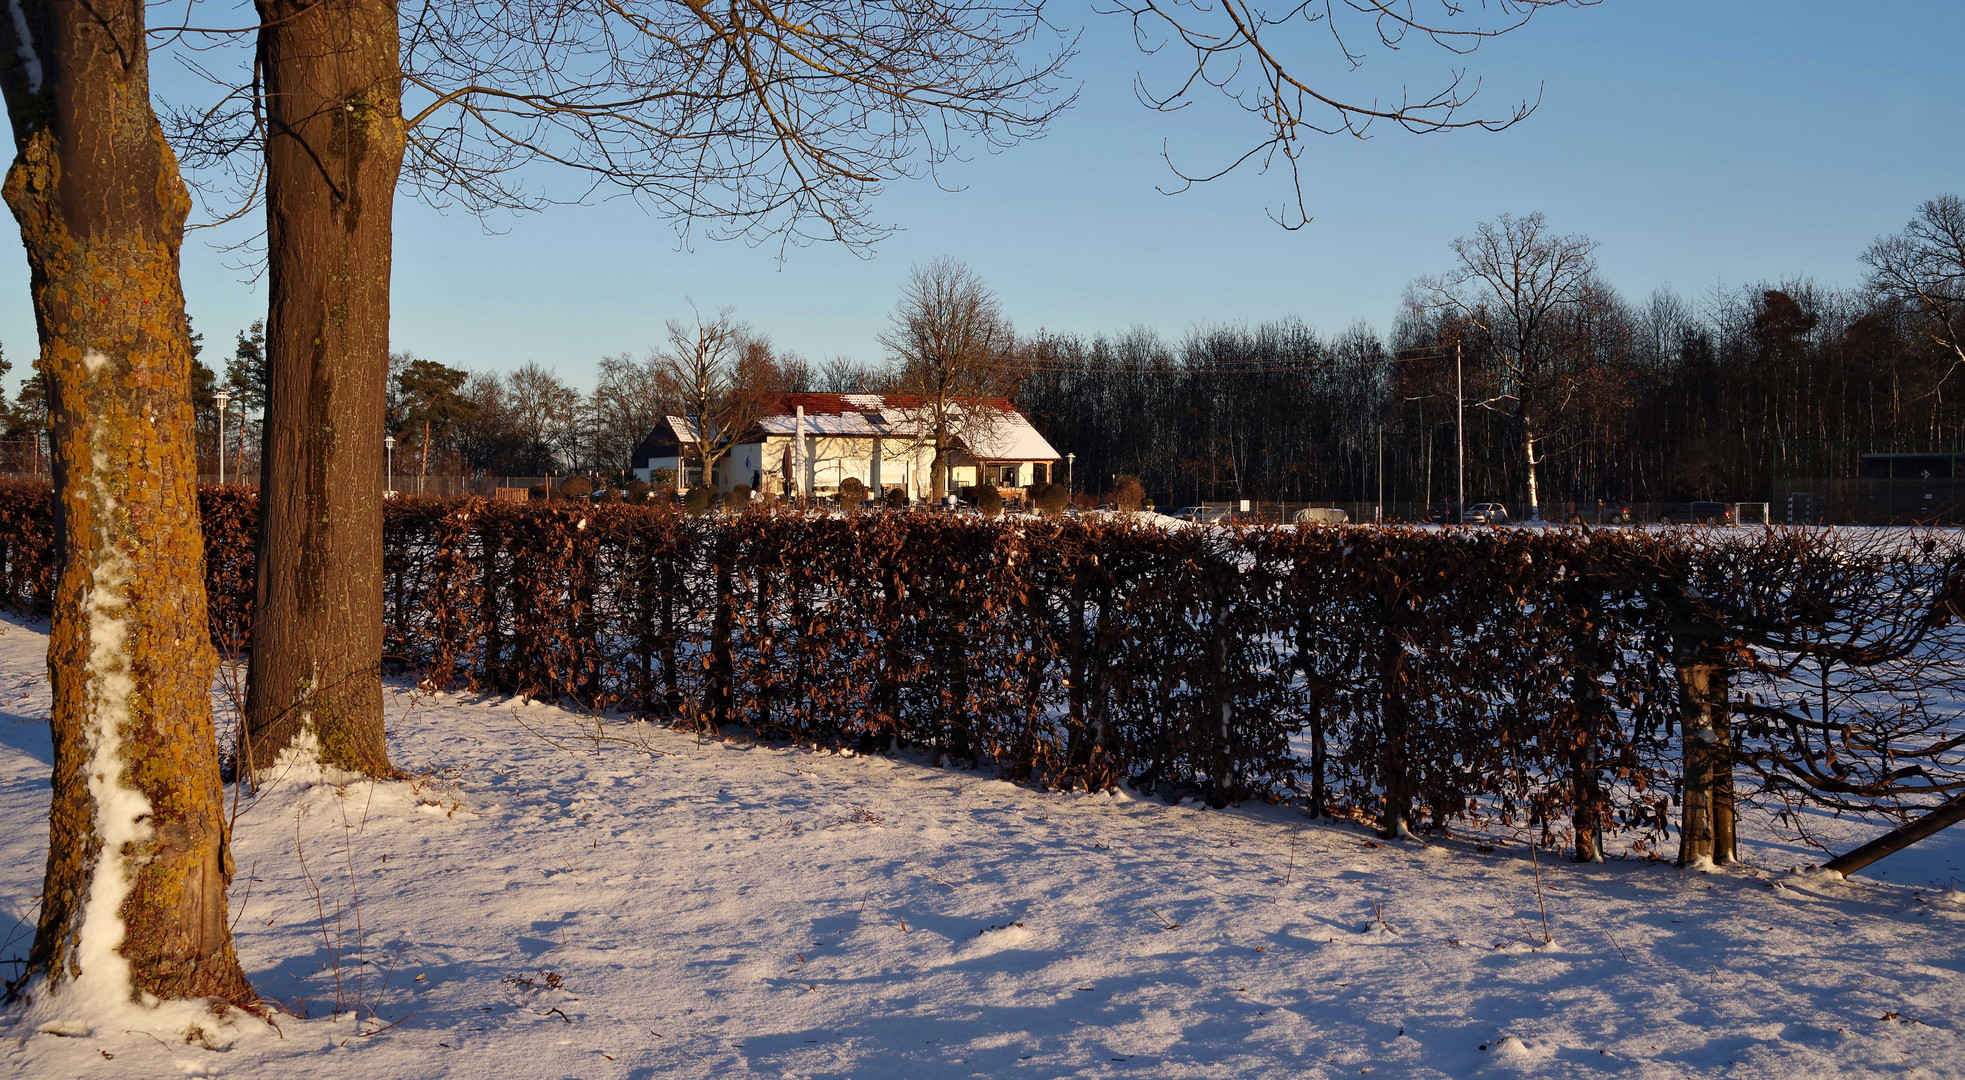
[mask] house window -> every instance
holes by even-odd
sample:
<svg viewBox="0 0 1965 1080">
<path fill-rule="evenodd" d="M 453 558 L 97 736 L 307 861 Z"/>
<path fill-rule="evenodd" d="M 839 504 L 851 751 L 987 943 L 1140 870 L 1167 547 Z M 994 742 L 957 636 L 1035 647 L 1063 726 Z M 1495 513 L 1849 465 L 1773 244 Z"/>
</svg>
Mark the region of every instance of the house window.
<svg viewBox="0 0 1965 1080">
<path fill-rule="evenodd" d="M 1014 464 L 999 466 L 997 483 L 999 487 L 1014 487 L 1019 486 L 1019 466 Z"/>
</svg>

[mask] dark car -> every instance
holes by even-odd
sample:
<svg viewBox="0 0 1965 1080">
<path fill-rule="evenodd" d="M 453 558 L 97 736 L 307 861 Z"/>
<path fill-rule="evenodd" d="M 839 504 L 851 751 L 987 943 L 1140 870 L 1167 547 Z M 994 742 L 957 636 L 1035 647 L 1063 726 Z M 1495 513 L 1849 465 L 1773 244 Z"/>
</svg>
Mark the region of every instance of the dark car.
<svg viewBox="0 0 1965 1080">
<path fill-rule="evenodd" d="M 1731 505 L 1716 501 L 1694 501 L 1684 505 L 1686 509 L 1669 511 L 1661 515 L 1661 520 L 1667 524 L 1693 524 L 1719 526 L 1729 526 L 1735 523 Z"/>
</svg>

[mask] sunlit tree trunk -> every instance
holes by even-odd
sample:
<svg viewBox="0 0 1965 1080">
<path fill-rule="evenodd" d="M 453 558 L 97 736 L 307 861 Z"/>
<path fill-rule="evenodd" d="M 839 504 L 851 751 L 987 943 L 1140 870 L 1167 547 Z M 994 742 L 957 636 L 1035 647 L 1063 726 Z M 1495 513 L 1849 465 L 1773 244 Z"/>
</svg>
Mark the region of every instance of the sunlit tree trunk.
<svg viewBox="0 0 1965 1080">
<path fill-rule="evenodd" d="M 253 996 L 236 960 L 225 914 L 231 863 L 209 695 L 216 657 L 209 639 L 195 476 L 190 344 L 177 263 L 189 198 L 150 104 L 143 5 L 135 0 L 14 0 L 11 19 L 0 19 L 0 75 L 18 151 L 3 189 L 27 253 L 53 437 L 60 566 L 49 647 L 54 753 L 49 855 L 37 934 L 29 956 L 25 991 L 163 998 L 218 997 L 246 1004 Z"/>
<path fill-rule="evenodd" d="M 268 395 L 263 431 L 261 520 L 247 716 L 252 768 L 265 770 L 287 746 L 313 738 L 322 761 L 372 775 L 388 774 L 379 677 L 382 643 L 382 446 L 388 354 L 393 199 L 405 149 L 395 6 L 376 0 L 260 0 L 260 58 L 266 86 L 269 313 L 266 330 Z"/>
<path fill-rule="evenodd" d="M 1540 520 L 1540 503 L 1537 470 L 1538 461 L 1535 453 L 1536 439 L 1531 435 L 1524 437 L 1525 468 L 1527 476 L 1528 504 L 1526 515 L 1526 520 Z"/>
<path fill-rule="evenodd" d="M 1711 655 L 1714 639 L 1680 630 L 1674 648 L 1679 680 L 1682 763 L 1682 800 L 1680 866 L 1706 863 L 1729 864 L 1736 861 L 1736 838 L 1730 717 L 1730 672 Z"/>
</svg>

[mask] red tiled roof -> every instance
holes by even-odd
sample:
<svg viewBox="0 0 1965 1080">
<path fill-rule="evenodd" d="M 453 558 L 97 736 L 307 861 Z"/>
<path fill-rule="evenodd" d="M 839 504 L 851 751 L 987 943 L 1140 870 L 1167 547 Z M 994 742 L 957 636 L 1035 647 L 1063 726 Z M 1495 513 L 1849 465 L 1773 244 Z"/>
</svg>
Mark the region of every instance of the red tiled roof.
<svg viewBox="0 0 1965 1080">
<path fill-rule="evenodd" d="M 808 415 L 817 414 L 841 415 L 850 412 L 878 411 L 883 408 L 914 409 L 928 404 L 928 398 L 912 395 L 806 393 L 780 395 L 777 404 L 768 413 L 784 415 L 793 414 L 801 405 Z M 1014 405 L 1005 398 L 982 399 L 981 405 L 1002 411 L 1014 411 Z M 866 402 L 879 402 L 872 406 Z"/>
</svg>

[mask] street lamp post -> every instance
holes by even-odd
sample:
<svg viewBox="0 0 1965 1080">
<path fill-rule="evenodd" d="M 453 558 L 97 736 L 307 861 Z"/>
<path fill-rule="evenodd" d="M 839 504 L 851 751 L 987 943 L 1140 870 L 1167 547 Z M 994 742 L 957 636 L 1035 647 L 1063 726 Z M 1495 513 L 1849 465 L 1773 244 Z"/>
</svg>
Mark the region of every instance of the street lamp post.
<svg viewBox="0 0 1965 1080">
<path fill-rule="evenodd" d="M 1457 499 L 1456 514 L 1465 515 L 1464 486 L 1464 384 L 1462 358 L 1462 345 L 1456 341 L 1455 353 L 1456 363 L 1456 443 Z"/>
<path fill-rule="evenodd" d="M 214 394 L 218 412 L 218 436 L 217 440 L 218 462 L 218 474 L 217 481 L 220 486 L 225 485 L 225 419 L 231 396 L 228 392 L 221 390 Z"/>
<path fill-rule="evenodd" d="M 1075 492 L 1075 452 L 1067 453 L 1067 486 L 1068 490 Z"/>
<path fill-rule="evenodd" d="M 386 435 L 384 440 L 386 460 L 386 478 L 385 493 L 393 493 L 393 449 L 396 441 L 393 435 Z"/>
</svg>

